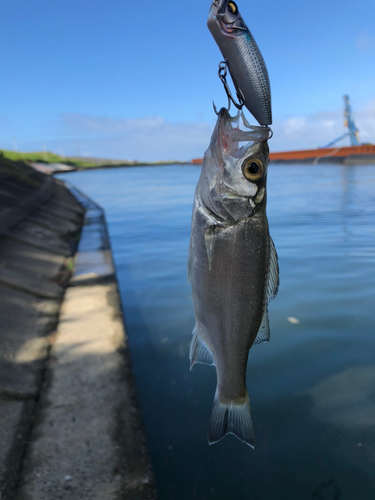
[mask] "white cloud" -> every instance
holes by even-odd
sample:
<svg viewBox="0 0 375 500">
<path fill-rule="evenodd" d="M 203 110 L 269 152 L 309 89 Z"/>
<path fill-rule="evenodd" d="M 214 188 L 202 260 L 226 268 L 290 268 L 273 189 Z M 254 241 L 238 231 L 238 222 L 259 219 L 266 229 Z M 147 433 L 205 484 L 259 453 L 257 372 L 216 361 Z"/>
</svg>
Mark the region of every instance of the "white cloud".
<svg viewBox="0 0 375 500">
<path fill-rule="evenodd" d="M 197 157 L 202 157 L 209 144 L 214 125 L 203 121 L 199 122 L 172 123 L 158 116 L 132 119 L 122 119 L 75 114 L 62 114 L 59 121 L 58 131 L 54 129 L 54 137 L 60 138 L 47 141 L 48 149 L 60 153 L 64 151 L 65 155 L 77 155 L 78 147 L 81 155 L 102 158 L 145 161 L 160 160 L 190 160 Z M 343 108 L 330 112 L 319 112 L 304 116 L 291 116 L 275 121 L 272 127 L 274 135 L 270 142 L 270 151 L 280 151 L 315 148 L 324 143 L 339 136 L 345 132 L 343 121 Z M 375 100 L 356 110 L 354 115 L 361 142 L 375 142 Z M 340 145 L 349 144 L 349 140 L 345 139 Z"/>
<path fill-rule="evenodd" d="M 343 134 L 346 130 L 343 124 L 343 109 L 331 112 L 317 112 L 308 116 L 296 117 L 289 117 L 282 120 L 275 120 L 273 125 L 274 137 L 269 144 L 272 151 L 293 150 L 315 148 L 322 144 Z M 372 101 L 354 113 L 354 117 L 356 125 L 359 130 L 360 142 L 370 142 L 375 143 L 375 101 Z M 350 145 L 347 138 L 341 144 L 345 144 Z"/>
<path fill-rule="evenodd" d="M 167 121 L 161 117 L 146 117 L 134 119 L 118 119 L 106 117 L 97 117 L 74 114 L 63 114 L 60 118 L 64 132 L 80 141 L 81 155 L 106 158 L 133 159 L 148 161 L 153 160 L 189 160 L 194 157 L 201 157 L 208 146 L 213 127 L 206 122 L 172 123 Z"/>
</svg>

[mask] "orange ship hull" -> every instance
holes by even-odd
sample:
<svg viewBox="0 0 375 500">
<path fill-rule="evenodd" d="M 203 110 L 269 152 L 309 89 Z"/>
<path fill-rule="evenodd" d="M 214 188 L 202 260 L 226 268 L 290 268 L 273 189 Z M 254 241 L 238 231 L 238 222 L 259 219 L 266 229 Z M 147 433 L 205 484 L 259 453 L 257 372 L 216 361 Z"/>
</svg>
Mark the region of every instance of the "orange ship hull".
<svg viewBox="0 0 375 500">
<path fill-rule="evenodd" d="M 269 153 L 270 161 L 275 162 L 302 162 L 315 163 L 319 162 L 342 163 L 368 163 L 375 164 L 375 145 L 361 145 L 359 146 L 355 146 L 331 148 L 320 148 L 307 150 L 303 150 L 279 152 Z M 200 158 L 191 160 L 191 164 L 201 164 L 203 160 Z"/>
<path fill-rule="evenodd" d="M 312 160 L 310 161 L 318 160 L 323 161 L 330 158 L 339 160 L 339 159 L 343 160 L 349 157 L 353 157 L 357 158 L 359 156 L 364 158 L 361 159 L 372 159 L 373 156 L 375 161 L 375 145 L 362 145 L 358 146 L 341 147 L 331 148 L 322 148 L 307 150 L 303 150 L 280 152 L 270 153 L 270 161 L 285 161 Z"/>
</svg>

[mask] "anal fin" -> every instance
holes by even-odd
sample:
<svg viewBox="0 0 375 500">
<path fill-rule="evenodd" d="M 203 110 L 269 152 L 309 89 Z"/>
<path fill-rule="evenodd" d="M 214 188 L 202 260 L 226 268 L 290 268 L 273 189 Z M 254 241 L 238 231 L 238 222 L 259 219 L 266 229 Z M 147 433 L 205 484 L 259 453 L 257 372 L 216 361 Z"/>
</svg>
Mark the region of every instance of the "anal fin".
<svg viewBox="0 0 375 500">
<path fill-rule="evenodd" d="M 193 338 L 191 342 L 190 349 L 190 367 L 192 368 L 195 363 L 199 363 L 211 365 L 214 365 L 213 357 L 211 352 L 201 338 L 198 331 L 196 326 L 193 331 Z"/>
</svg>

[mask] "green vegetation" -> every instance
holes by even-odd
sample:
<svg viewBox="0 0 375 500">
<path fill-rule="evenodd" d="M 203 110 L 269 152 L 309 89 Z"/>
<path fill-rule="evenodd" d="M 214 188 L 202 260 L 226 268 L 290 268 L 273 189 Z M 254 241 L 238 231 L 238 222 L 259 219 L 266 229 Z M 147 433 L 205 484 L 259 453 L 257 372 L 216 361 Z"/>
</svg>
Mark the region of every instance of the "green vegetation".
<svg viewBox="0 0 375 500">
<path fill-rule="evenodd" d="M 58 163 L 64 161 L 62 157 L 53 153 L 47 152 L 42 152 L 24 153 L 12 151 L 4 150 L 0 150 L 0 154 L 9 159 L 13 161 L 31 161 L 49 163 Z"/>
<path fill-rule="evenodd" d="M 26 153 L 4 150 L 0 150 L 0 156 L 13 161 L 21 161 L 28 162 L 26 161 L 45 163 L 62 163 L 73 167 L 77 169 L 96 168 L 113 168 L 123 166 L 140 166 L 161 165 L 182 164 L 187 162 L 169 161 L 165 162 L 161 161 L 155 162 L 121 161 L 102 159 L 89 158 L 69 157 L 63 157 L 51 152 L 40 152 Z"/>
</svg>

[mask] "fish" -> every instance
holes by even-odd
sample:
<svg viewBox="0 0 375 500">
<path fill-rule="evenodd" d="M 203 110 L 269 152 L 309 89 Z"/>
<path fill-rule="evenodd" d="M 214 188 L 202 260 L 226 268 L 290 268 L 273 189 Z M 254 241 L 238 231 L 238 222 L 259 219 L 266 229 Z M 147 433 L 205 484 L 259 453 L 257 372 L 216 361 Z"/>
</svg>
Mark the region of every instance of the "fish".
<svg viewBox="0 0 375 500">
<path fill-rule="evenodd" d="M 236 3 L 231 0 L 214 0 L 208 15 L 207 25 L 228 65 L 229 70 L 238 95 L 248 110 L 261 125 L 272 125 L 271 92 L 268 71 L 261 53 L 255 40 L 240 14 Z"/>
<path fill-rule="evenodd" d="M 191 283 L 195 320 L 195 324 L 190 349 L 190 364 L 201 363 L 216 366 L 217 386 L 209 425 L 208 438 L 209 445 L 217 442 L 230 433 L 253 448 L 255 440 L 249 397 L 246 384 L 246 373 L 249 350 L 255 344 L 269 341 L 270 335 L 268 315 L 268 303 L 278 293 L 279 281 L 278 256 L 270 234 L 266 212 L 267 192 L 266 186 L 269 157 L 268 141 L 272 130 L 267 127 L 251 126 L 241 110 L 232 118 L 227 109 L 221 107 L 210 144 L 204 156 L 200 177 L 195 190 L 188 257 L 188 278 Z M 246 130 L 240 130 L 239 125 L 241 116 Z"/>
</svg>

